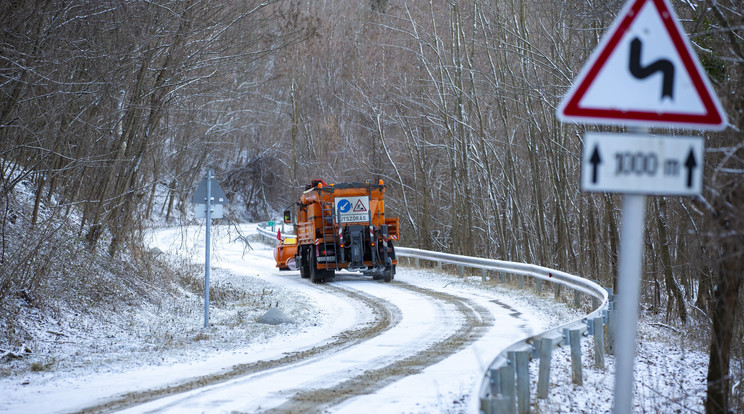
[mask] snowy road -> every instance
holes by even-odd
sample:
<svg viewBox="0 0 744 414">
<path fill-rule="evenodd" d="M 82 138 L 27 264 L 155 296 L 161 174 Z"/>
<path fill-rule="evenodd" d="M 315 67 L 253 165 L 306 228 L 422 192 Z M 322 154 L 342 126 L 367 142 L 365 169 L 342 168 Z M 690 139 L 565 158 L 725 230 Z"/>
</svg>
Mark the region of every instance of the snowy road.
<svg viewBox="0 0 744 414">
<path fill-rule="evenodd" d="M 345 332 L 334 337 L 349 338 L 343 341 L 333 341 L 333 346 L 319 346 L 323 349 L 315 353 L 314 349 L 298 351 L 306 355 L 291 362 L 280 361 L 254 373 L 138 406 L 127 412 L 258 412 L 272 408 L 276 412 L 299 412 L 316 411 L 345 402 L 358 396 L 372 393 L 404 377 L 421 372 L 427 367 L 459 351 L 483 336 L 484 328 L 492 325 L 493 319 L 490 313 L 482 306 L 465 299 L 406 284 L 385 284 L 349 278 L 329 285 L 317 287 L 327 296 L 330 291 L 335 298 L 344 297 L 353 305 L 353 319 L 362 319 L 372 311 L 376 319 L 368 324 L 376 329 L 366 329 L 355 338 Z M 373 309 L 369 309 L 369 302 L 358 300 L 359 295 L 371 299 Z"/>
<path fill-rule="evenodd" d="M 472 388 L 493 351 L 483 353 L 479 348 L 490 348 L 499 343 L 505 345 L 530 332 L 520 314 L 497 302 L 489 295 L 469 293 L 410 279 L 404 269 L 393 284 L 379 283 L 357 275 L 339 272 L 335 282 L 324 285 L 314 285 L 300 278 L 296 272 L 280 272 L 273 269 L 268 250 L 254 251 L 254 262 L 261 258 L 263 279 L 314 297 L 333 315 L 334 324 L 327 326 L 315 344 L 298 344 L 293 351 L 280 350 L 273 355 L 263 355 L 252 364 L 254 369 L 234 370 L 236 377 L 225 381 L 224 372 L 213 377 L 215 383 L 135 406 L 124 412 L 302 412 L 327 410 L 337 412 L 369 412 L 372 407 L 380 412 L 423 409 L 426 401 L 436 402 L 447 394 L 463 393 L 463 388 Z M 244 271 L 246 259 L 240 248 L 224 250 L 217 265 L 235 272 Z M 461 359 L 469 359 L 470 369 L 463 369 Z M 209 377 L 202 377 L 199 383 L 212 382 Z M 454 384 L 455 389 L 446 389 L 443 383 Z M 393 407 L 402 403 L 408 407 Z"/>
<path fill-rule="evenodd" d="M 334 282 L 317 286 L 299 277 L 298 272 L 279 272 L 274 266 L 271 248 L 252 241 L 253 250 L 246 250 L 243 236 L 255 233 L 255 225 L 241 228 L 241 235 L 218 229 L 213 232 L 213 268 L 240 278 L 268 283 L 314 303 L 319 322 L 286 335 L 274 337 L 267 343 L 246 344 L 239 351 L 181 365 L 143 366 L 141 370 L 118 373 L 104 378 L 79 378 L 74 381 L 61 381 L 35 395 L 45 395 L 44 402 L 22 401 L 13 407 L 26 410 L 44 407 L 44 412 L 125 412 L 129 413 L 276 412 L 385 412 L 477 412 L 476 388 L 488 363 L 504 347 L 551 324 L 551 320 L 519 297 L 461 279 L 422 270 L 399 268 L 394 282 L 386 283 L 340 271 Z M 165 230 L 157 233 L 153 243 L 166 252 L 191 256 L 198 260 L 199 249 L 192 246 L 203 246 L 203 230 Z"/>
</svg>

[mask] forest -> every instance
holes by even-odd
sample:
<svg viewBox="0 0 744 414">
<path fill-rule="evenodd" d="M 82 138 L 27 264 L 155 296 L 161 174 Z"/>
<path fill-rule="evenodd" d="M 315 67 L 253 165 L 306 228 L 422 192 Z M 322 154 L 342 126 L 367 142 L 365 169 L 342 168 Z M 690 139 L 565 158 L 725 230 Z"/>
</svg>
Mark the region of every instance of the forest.
<svg viewBox="0 0 744 414">
<path fill-rule="evenodd" d="M 618 194 L 581 192 L 580 183 L 582 140 L 586 131 L 624 132 L 622 127 L 560 123 L 555 109 L 624 3 L 618 0 L 481 0 L 415 1 L 247 0 L 236 2 L 209 0 L 0 0 L 0 308 L 10 307 L 14 297 L 43 289 L 63 248 L 53 236 L 65 225 L 92 250 L 120 260 L 135 251 L 145 228 L 158 216 L 177 226 L 189 212 L 191 195 L 208 167 L 214 170 L 230 201 L 229 221 L 264 221 L 291 204 L 313 177 L 331 182 L 385 180 L 388 212 L 400 217 L 403 246 L 538 264 L 581 275 L 615 288 L 622 202 Z M 744 10 L 739 0 L 670 0 L 728 116 L 729 125 L 721 133 L 657 128 L 651 132 L 668 135 L 702 135 L 706 145 L 703 195 L 696 197 L 647 197 L 641 308 L 698 337 L 710 351 L 706 412 L 724 413 L 744 398 L 744 387 L 732 384 L 733 361 L 744 361 L 744 132 Z M 23 184 L 33 196 L 33 210 L 22 212 L 12 194 Z"/>
</svg>

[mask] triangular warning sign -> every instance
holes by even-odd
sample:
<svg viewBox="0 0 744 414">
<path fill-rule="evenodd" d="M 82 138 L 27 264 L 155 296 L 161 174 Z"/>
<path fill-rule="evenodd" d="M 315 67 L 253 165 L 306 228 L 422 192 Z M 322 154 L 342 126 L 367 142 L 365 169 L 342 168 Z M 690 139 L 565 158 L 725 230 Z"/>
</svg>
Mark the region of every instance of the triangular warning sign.
<svg viewBox="0 0 744 414">
<path fill-rule="evenodd" d="M 219 185 L 216 179 L 212 176 L 210 179 L 211 204 L 230 204 L 224 192 Z M 195 204 L 206 204 L 207 192 L 207 178 L 201 181 L 192 197 L 191 202 Z"/>
<path fill-rule="evenodd" d="M 672 9 L 667 0 L 629 0 L 585 65 L 577 79 L 558 107 L 557 114 L 562 121 L 592 122 L 625 125 L 662 126 L 719 130 L 727 126 L 726 116 L 715 94 Z"/>
<path fill-rule="evenodd" d="M 364 204 L 360 198 L 355 205 L 353 209 L 353 212 L 366 212 L 367 210 L 366 206 Z"/>
</svg>

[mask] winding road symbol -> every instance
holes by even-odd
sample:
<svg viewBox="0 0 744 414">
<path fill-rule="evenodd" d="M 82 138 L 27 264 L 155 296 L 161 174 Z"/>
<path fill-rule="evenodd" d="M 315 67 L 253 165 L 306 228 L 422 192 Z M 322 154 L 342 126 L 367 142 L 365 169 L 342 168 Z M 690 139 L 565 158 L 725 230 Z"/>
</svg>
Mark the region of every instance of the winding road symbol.
<svg viewBox="0 0 744 414">
<path fill-rule="evenodd" d="M 662 91 L 661 98 L 668 97 L 673 99 L 674 74 L 675 70 L 674 65 L 669 59 L 660 59 L 646 66 L 641 66 L 641 55 L 642 41 L 636 36 L 631 42 L 630 47 L 629 66 L 629 70 L 632 76 L 638 79 L 644 79 L 658 72 L 662 72 Z"/>
</svg>

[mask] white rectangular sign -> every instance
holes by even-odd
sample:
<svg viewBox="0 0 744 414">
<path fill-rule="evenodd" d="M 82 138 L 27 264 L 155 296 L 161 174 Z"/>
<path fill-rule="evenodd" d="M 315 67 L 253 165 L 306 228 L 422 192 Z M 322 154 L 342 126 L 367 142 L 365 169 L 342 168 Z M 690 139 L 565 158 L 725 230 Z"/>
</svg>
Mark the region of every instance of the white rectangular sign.
<svg viewBox="0 0 744 414">
<path fill-rule="evenodd" d="M 632 194 L 667 195 L 697 195 L 701 193 L 703 176 L 704 140 L 700 137 L 658 136 L 634 134 L 587 133 L 585 137 L 582 160 L 582 190 L 593 192 L 614 192 Z"/>
<path fill-rule="evenodd" d="M 219 218 L 223 218 L 223 210 L 224 212 L 223 204 L 210 204 L 211 208 L 210 214 L 210 218 L 215 219 Z M 197 204 L 195 208 L 195 218 L 206 218 L 206 204 Z"/>
<path fill-rule="evenodd" d="M 369 213 L 369 196 L 355 196 L 353 197 L 339 197 L 335 198 L 335 206 L 338 217 L 337 219 L 338 223 L 369 222 L 370 218 Z"/>
</svg>

